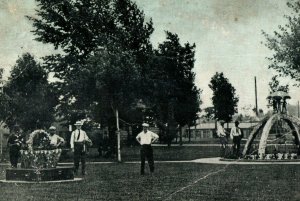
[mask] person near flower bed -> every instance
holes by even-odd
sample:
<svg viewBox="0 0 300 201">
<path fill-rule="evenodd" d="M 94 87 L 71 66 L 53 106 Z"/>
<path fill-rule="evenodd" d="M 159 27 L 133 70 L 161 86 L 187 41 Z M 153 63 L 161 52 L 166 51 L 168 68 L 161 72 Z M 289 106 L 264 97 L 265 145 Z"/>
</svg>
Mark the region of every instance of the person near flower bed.
<svg viewBox="0 0 300 201">
<path fill-rule="evenodd" d="M 56 127 L 52 126 L 49 129 L 49 136 L 50 142 L 50 146 L 54 148 L 57 148 L 65 143 L 65 140 L 63 138 L 56 134 Z"/>
<path fill-rule="evenodd" d="M 23 142 L 24 144 L 24 139 L 22 135 L 21 136 L 20 127 L 17 125 L 15 125 L 12 130 L 11 134 L 8 139 L 9 155 L 10 161 L 12 168 L 17 168 L 18 160 L 20 156 L 20 150 L 22 146 Z"/>
<path fill-rule="evenodd" d="M 138 134 L 136 138 L 136 139 L 141 146 L 140 155 L 141 153 L 141 175 L 144 175 L 145 161 L 146 157 L 147 158 L 151 174 L 154 172 L 154 167 L 153 150 L 151 144 L 157 140 L 158 138 L 159 140 L 159 136 L 153 132 L 148 130 L 149 124 L 145 123 L 142 124 L 143 128 L 143 131 Z"/>
<path fill-rule="evenodd" d="M 224 157 L 225 155 L 225 151 L 227 147 L 228 141 L 227 137 L 227 133 L 224 127 L 225 122 L 222 120 L 218 122 L 217 127 L 217 136 L 219 137 L 221 146 L 221 157 Z"/>
<path fill-rule="evenodd" d="M 230 136 L 233 141 L 233 154 L 236 156 L 234 157 L 239 157 L 240 155 L 240 145 L 242 137 L 242 131 L 239 127 L 239 121 L 235 121 L 235 126 L 231 128 Z"/>
<path fill-rule="evenodd" d="M 82 169 L 81 167 L 82 172 L 82 176 L 86 174 L 85 167 L 85 163 L 87 147 L 92 145 L 92 141 L 89 138 L 85 131 L 84 132 L 81 128 L 83 124 L 79 121 L 77 121 L 74 125 L 76 126 L 76 130 L 73 131 L 71 135 L 70 144 L 72 151 L 74 154 L 74 172 L 76 176 L 78 174 L 79 164 L 80 160 L 81 161 Z"/>
</svg>

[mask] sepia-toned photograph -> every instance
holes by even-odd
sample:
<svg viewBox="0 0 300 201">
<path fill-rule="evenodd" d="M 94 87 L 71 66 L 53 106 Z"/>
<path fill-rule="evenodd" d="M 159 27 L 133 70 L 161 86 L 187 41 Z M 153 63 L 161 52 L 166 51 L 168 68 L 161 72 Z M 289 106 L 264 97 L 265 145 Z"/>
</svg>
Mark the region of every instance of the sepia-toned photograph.
<svg viewBox="0 0 300 201">
<path fill-rule="evenodd" d="M 0 201 L 205 201 L 300 201 L 300 0 L 0 0 Z"/>
</svg>

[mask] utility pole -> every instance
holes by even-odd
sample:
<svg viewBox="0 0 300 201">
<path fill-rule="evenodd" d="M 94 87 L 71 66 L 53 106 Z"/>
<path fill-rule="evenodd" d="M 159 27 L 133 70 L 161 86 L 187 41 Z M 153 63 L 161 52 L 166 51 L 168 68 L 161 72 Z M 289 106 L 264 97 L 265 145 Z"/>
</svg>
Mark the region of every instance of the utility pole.
<svg viewBox="0 0 300 201">
<path fill-rule="evenodd" d="M 0 143 L 1 149 L 0 147 L 1 155 L 0 162 L 1 160 L 1 163 L 4 158 L 3 153 L 3 132 L 0 133 L 0 137 L 1 145 Z"/>
<path fill-rule="evenodd" d="M 254 77 L 255 85 L 255 103 L 256 107 L 255 105 L 256 109 L 255 111 L 257 116 L 258 116 L 258 109 L 257 96 L 257 89 L 256 76 Z"/>
<path fill-rule="evenodd" d="M 4 160 L 3 151 L 3 132 L 1 132 L 0 135 L 0 152 L 1 156 L 0 161 L 3 161 Z M 0 80 L 0 93 L 3 94 L 3 90 L 4 82 L 3 80 Z M 2 70 L 1 76 L 3 72 L 3 69 L 0 70 L 1 72 Z M 0 125 L 2 125 L 1 123 Z"/>
<path fill-rule="evenodd" d="M 298 119 L 300 117 L 299 114 L 299 100 L 298 103 Z"/>
<path fill-rule="evenodd" d="M 120 145 L 121 141 L 120 143 L 121 139 L 120 133 L 119 122 L 119 118 L 118 109 L 116 108 L 115 112 L 116 118 L 116 122 L 117 132 L 116 130 L 117 134 L 117 148 L 118 162 L 121 162 L 121 150 Z"/>
</svg>

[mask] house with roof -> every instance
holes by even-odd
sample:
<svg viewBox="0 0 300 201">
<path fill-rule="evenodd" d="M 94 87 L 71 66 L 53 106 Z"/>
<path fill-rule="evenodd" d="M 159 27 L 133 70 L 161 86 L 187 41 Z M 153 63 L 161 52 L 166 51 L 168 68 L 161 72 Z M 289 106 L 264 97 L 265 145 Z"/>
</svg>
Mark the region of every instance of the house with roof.
<svg viewBox="0 0 300 201">
<path fill-rule="evenodd" d="M 212 122 L 208 122 L 210 123 L 199 123 L 195 126 L 193 126 L 185 130 L 183 134 L 183 141 L 189 141 L 189 138 L 191 142 L 200 141 L 205 141 L 207 140 L 216 138 L 216 123 Z M 244 135 L 244 138 L 248 138 L 253 128 L 253 127 L 257 125 L 257 122 L 240 122 L 239 127 L 241 128 Z M 229 132 L 234 125 L 234 122 L 223 125 L 228 132 Z"/>
</svg>

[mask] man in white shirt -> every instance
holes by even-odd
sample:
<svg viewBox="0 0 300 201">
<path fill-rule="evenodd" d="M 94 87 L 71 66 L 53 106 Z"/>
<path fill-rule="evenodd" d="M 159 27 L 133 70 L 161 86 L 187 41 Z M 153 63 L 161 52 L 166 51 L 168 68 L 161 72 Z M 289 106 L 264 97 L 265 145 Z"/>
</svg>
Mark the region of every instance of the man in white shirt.
<svg viewBox="0 0 300 201">
<path fill-rule="evenodd" d="M 57 148 L 58 147 L 64 143 L 65 142 L 64 139 L 56 134 L 56 127 L 52 126 L 49 129 L 50 136 L 49 134 L 50 143 L 51 147 Z"/>
<path fill-rule="evenodd" d="M 219 123 L 218 121 L 217 130 L 217 134 L 220 139 L 221 146 L 222 148 L 226 148 L 228 142 L 226 134 L 226 131 L 224 127 L 224 123 L 225 123 L 224 121 L 220 121 Z"/>
<path fill-rule="evenodd" d="M 149 124 L 145 123 L 142 124 L 143 127 L 143 131 L 138 134 L 136 138 L 136 139 L 139 143 L 141 146 L 140 155 L 141 153 L 141 175 L 144 175 L 145 161 L 146 157 L 147 158 L 151 174 L 154 172 L 154 167 L 153 150 L 151 144 L 156 141 L 159 137 L 158 135 L 153 132 L 148 130 Z"/>
<path fill-rule="evenodd" d="M 237 121 L 235 121 L 235 126 L 231 128 L 230 136 L 232 140 L 233 138 L 233 152 L 237 158 L 238 156 L 239 158 L 240 151 L 240 147 L 242 132 L 240 128 L 239 127 L 239 122 Z"/>
<path fill-rule="evenodd" d="M 225 157 L 226 153 L 227 147 L 228 142 L 227 135 L 226 131 L 224 127 L 225 122 L 223 120 L 219 120 L 221 121 L 217 122 L 217 134 L 220 140 L 221 148 L 221 154 L 220 152 L 221 157 Z"/>
<path fill-rule="evenodd" d="M 74 154 L 74 171 L 75 175 L 77 175 L 79 167 L 79 163 L 81 160 L 82 170 L 82 175 L 84 175 L 86 174 L 85 169 L 85 165 L 86 153 L 87 145 L 91 146 L 92 144 L 91 140 L 90 140 L 85 131 L 82 130 L 81 127 L 84 124 L 80 121 L 77 121 L 74 125 L 76 126 L 76 130 L 73 131 L 71 135 L 70 143 L 71 149 Z"/>
</svg>

